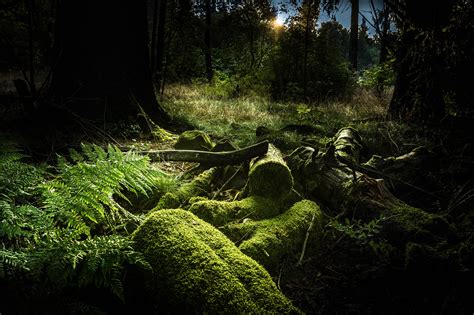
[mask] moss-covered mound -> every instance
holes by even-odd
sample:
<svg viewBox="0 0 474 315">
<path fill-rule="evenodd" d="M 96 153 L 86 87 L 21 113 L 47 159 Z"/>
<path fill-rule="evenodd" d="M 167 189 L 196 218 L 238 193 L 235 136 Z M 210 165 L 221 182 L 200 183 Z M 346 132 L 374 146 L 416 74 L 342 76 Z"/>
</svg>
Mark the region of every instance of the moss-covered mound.
<svg viewBox="0 0 474 315">
<path fill-rule="evenodd" d="M 266 155 L 253 161 L 249 173 L 249 190 L 251 195 L 261 196 L 271 198 L 280 198 L 288 194 L 291 190 L 293 186 L 293 178 L 290 170 L 287 166 L 279 150 L 272 145 L 270 145 Z"/>
<path fill-rule="evenodd" d="M 250 197 L 237 201 L 225 202 L 227 201 L 206 200 L 193 203 L 189 210 L 205 221 L 215 226 L 221 226 L 235 220 L 242 220 L 248 218 L 256 220 L 261 219 L 270 218 L 280 214 L 283 206 L 280 201 L 279 201 L 257 196 L 250 196 Z"/>
<path fill-rule="evenodd" d="M 273 268 L 280 261 L 282 257 L 294 251 L 301 251 L 309 226 L 313 221 L 309 242 L 314 242 L 321 233 L 322 225 L 322 214 L 318 205 L 310 200 L 304 200 L 294 204 L 292 207 L 285 212 L 273 218 L 259 221 L 249 221 L 242 223 L 227 225 L 224 229 L 224 233 L 229 236 L 232 240 L 237 241 L 245 239 L 240 245 L 239 248 L 242 252 L 258 261 L 267 268 Z M 310 247 L 314 247 L 313 243 Z"/>
<path fill-rule="evenodd" d="M 208 192 L 212 181 L 216 172 L 216 168 L 212 168 L 203 172 L 191 181 L 183 184 L 174 192 L 169 192 L 162 196 L 157 205 L 153 210 L 166 209 L 170 209 L 182 207 L 190 198 L 201 195 Z"/>
<path fill-rule="evenodd" d="M 297 313 L 298 311 L 278 289 L 265 269 L 256 262 L 244 254 L 226 237 L 219 231 L 190 212 L 179 210 L 163 210 L 152 213 L 134 233 L 133 238 L 136 243 L 136 249 L 141 251 L 153 267 L 154 275 L 149 284 L 158 299 L 163 299 L 167 300 L 174 313 L 188 312 L 197 313 L 246 314 L 275 313 Z"/>
<path fill-rule="evenodd" d="M 177 141 L 174 146 L 176 149 L 187 150 L 196 150 L 207 151 L 211 150 L 214 145 L 212 141 L 209 136 L 205 133 L 201 131 L 197 130 L 184 131 L 179 137 Z"/>
</svg>

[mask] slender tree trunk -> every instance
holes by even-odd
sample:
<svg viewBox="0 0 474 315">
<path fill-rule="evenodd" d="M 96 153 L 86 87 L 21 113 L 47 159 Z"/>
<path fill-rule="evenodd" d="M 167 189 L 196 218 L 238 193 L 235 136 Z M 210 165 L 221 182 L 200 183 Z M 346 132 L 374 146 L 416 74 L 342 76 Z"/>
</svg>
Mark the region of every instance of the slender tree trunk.
<svg viewBox="0 0 474 315">
<path fill-rule="evenodd" d="M 213 73 L 212 65 L 211 42 L 211 0 L 206 0 L 205 6 L 205 18 L 206 22 L 205 37 L 205 57 L 206 73 L 208 82 L 212 81 Z"/>
<path fill-rule="evenodd" d="M 55 49 L 57 53 L 50 91 L 52 95 L 64 98 L 92 98 L 107 99 L 108 108 L 114 116 L 121 116 L 138 113 L 140 109 L 131 102 L 131 98 L 135 99 L 148 116 L 155 122 L 165 123 L 170 120 L 168 116 L 158 103 L 155 96 L 150 65 L 148 27 L 145 1 L 130 1 L 118 2 L 111 0 L 96 1 L 88 0 L 63 0 L 58 2 L 55 41 Z M 75 105 L 75 109 L 84 114 L 100 117 L 104 111 L 100 103 L 94 106 L 75 102 L 67 102 L 71 106 Z"/>
<path fill-rule="evenodd" d="M 34 4 L 34 0 L 25 0 L 27 1 L 28 13 L 28 22 L 29 44 L 29 57 L 30 87 L 30 92 L 33 97 L 36 95 L 35 74 L 34 59 L 34 45 L 33 36 L 34 38 L 33 29 L 33 20 Z"/>
<path fill-rule="evenodd" d="M 163 80 L 163 65 L 164 61 L 165 39 L 165 30 L 167 15 L 167 0 L 160 0 L 159 15 L 158 27 L 157 34 L 156 59 L 156 70 L 157 86 L 161 88 L 161 84 Z"/>
<path fill-rule="evenodd" d="M 351 25 L 350 36 L 349 59 L 352 67 L 354 71 L 357 71 L 358 48 L 358 26 L 359 4 L 359 0 L 351 0 Z"/>
<path fill-rule="evenodd" d="M 388 34 L 390 27 L 389 12 L 390 14 L 389 8 L 384 2 L 384 6 L 382 14 L 382 27 L 380 39 L 380 44 L 379 63 L 382 64 L 387 61 L 388 55 Z"/>
<path fill-rule="evenodd" d="M 157 29 L 159 5 L 161 1 L 157 0 L 154 0 L 153 9 L 152 33 L 151 37 L 150 54 L 150 62 L 152 74 L 152 77 L 154 77 L 156 73 L 155 74 L 156 66 L 156 43 Z"/>
<path fill-rule="evenodd" d="M 303 93 L 305 99 L 307 96 L 307 64 L 308 52 L 309 40 L 310 32 L 311 14 L 312 4 L 313 0 L 309 0 L 308 2 L 307 0 L 307 12 L 305 33 L 304 50 L 303 72 Z"/>
</svg>

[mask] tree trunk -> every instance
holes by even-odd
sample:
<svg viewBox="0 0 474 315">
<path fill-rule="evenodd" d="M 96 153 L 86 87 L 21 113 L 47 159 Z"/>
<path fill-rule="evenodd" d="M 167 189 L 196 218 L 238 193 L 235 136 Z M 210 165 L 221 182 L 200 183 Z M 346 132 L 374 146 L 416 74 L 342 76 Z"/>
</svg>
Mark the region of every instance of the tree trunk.
<svg viewBox="0 0 474 315">
<path fill-rule="evenodd" d="M 139 113 L 138 106 L 132 107 L 130 99 L 135 99 L 149 117 L 155 122 L 164 123 L 169 122 L 169 117 L 156 100 L 153 85 L 150 64 L 148 41 L 149 42 L 145 1 L 132 1 L 118 2 L 110 0 L 99 1 L 85 0 L 63 0 L 58 2 L 55 41 L 56 58 L 50 92 L 54 96 L 62 98 L 92 98 L 105 99 L 104 103 L 109 104 L 108 110 L 115 116 Z M 87 115 L 100 116 L 105 110 L 99 106 L 78 106 L 68 101 L 68 105 L 75 105 L 79 112 Z"/>
<path fill-rule="evenodd" d="M 163 66 L 164 62 L 165 40 L 165 30 L 167 15 L 167 0 L 160 0 L 158 27 L 157 34 L 156 57 L 156 70 L 157 86 L 161 89 L 161 85 L 163 81 Z"/>
<path fill-rule="evenodd" d="M 313 0 L 309 0 L 311 1 L 307 1 L 307 14 L 305 32 L 304 50 L 304 54 L 303 75 L 303 90 L 304 98 L 308 97 L 307 96 L 307 66 L 308 50 L 309 42 L 310 28 L 311 18 L 311 14 L 312 4 Z"/>
<path fill-rule="evenodd" d="M 205 18 L 206 22 L 205 37 L 205 56 L 206 74 L 208 82 L 212 81 L 213 75 L 212 63 L 211 46 L 211 2 L 210 0 L 206 0 L 205 7 Z"/>
<path fill-rule="evenodd" d="M 358 48 L 358 26 L 359 4 L 359 0 L 351 0 L 351 21 L 350 40 L 349 59 L 352 67 L 354 71 L 357 71 Z"/>
<path fill-rule="evenodd" d="M 152 74 L 152 77 L 154 77 L 156 73 L 155 71 L 156 69 L 156 52 L 155 54 L 156 48 L 157 27 L 158 21 L 158 16 L 159 6 L 161 1 L 157 0 L 154 0 L 152 8 L 153 12 L 152 27 L 151 41 L 150 48 L 150 62 Z"/>
<path fill-rule="evenodd" d="M 34 5 L 34 1 L 32 0 L 27 0 L 28 14 L 28 22 L 29 44 L 29 57 L 30 83 L 30 90 L 31 96 L 35 97 L 36 96 L 35 73 L 34 61 L 34 57 L 35 51 L 34 53 L 33 30 L 33 21 Z"/>
</svg>

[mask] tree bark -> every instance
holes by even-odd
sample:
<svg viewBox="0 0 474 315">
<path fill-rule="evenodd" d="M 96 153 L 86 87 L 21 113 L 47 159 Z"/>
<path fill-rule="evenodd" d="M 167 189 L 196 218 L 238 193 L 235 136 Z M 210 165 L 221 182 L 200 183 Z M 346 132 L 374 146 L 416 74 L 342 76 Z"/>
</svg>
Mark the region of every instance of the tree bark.
<svg viewBox="0 0 474 315">
<path fill-rule="evenodd" d="M 121 116 L 139 113 L 139 108 L 131 106 L 130 98 L 135 99 L 149 117 L 154 121 L 160 123 L 165 123 L 169 121 L 169 117 L 156 100 L 153 85 L 150 64 L 148 41 L 148 27 L 145 1 L 130 1 L 118 2 L 110 0 L 99 1 L 85 0 L 63 0 L 58 2 L 55 39 L 56 58 L 50 91 L 52 95 L 62 98 L 103 98 L 109 106 L 108 110 L 115 116 Z M 103 115 L 104 109 L 99 106 L 80 107 L 76 106 L 78 112 L 94 116 Z"/>
<path fill-rule="evenodd" d="M 349 60 L 354 71 L 357 71 L 358 47 L 358 26 L 359 4 L 359 0 L 351 0 L 351 20 L 350 39 Z"/>
</svg>

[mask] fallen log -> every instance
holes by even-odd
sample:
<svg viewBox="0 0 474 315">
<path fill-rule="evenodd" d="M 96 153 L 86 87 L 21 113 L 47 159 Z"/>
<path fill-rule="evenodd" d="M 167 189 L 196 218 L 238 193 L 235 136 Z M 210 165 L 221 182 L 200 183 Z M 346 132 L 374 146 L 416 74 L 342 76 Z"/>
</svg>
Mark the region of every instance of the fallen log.
<svg viewBox="0 0 474 315">
<path fill-rule="evenodd" d="M 359 167 L 359 155 L 362 148 L 361 138 L 353 128 L 343 128 L 336 135 L 333 141 L 325 150 L 317 151 L 311 148 L 300 148 L 294 151 L 287 159 L 289 167 L 293 170 L 293 174 L 307 195 L 314 199 L 319 200 L 333 210 L 335 216 L 342 212 L 345 216 L 367 221 L 382 218 L 384 236 L 395 244 L 404 244 L 408 241 L 425 242 L 433 242 L 437 235 L 445 235 L 450 232 L 448 223 L 442 216 L 428 213 L 418 208 L 410 206 L 393 195 L 386 186 L 384 180 L 371 177 L 363 172 L 363 169 Z"/>
<path fill-rule="evenodd" d="M 286 164 L 280 151 L 272 145 L 269 145 L 267 154 L 251 162 L 249 173 L 249 191 L 251 195 L 261 196 L 271 198 L 281 198 L 287 195 L 293 187 L 293 178 L 290 170 Z"/>
<path fill-rule="evenodd" d="M 265 155 L 267 153 L 269 145 L 268 141 L 264 141 L 238 150 L 219 152 L 213 152 L 194 150 L 166 150 L 144 151 L 135 151 L 139 154 L 148 155 L 152 162 L 169 161 L 179 161 L 192 162 L 205 163 L 210 166 L 217 166 L 237 164 L 247 161 L 253 158 Z"/>
<path fill-rule="evenodd" d="M 146 288 L 152 298 L 170 307 L 160 311 L 176 313 L 217 314 L 221 313 L 238 314 L 301 314 L 279 290 L 266 270 L 254 260 L 245 255 L 226 237 L 218 230 L 189 212 L 179 209 L 158 211 L 151 214 L 132 235 L 136 250 L 142 252 L 153 268 L 153 274 L 148 279 Z"/>
</svg>

